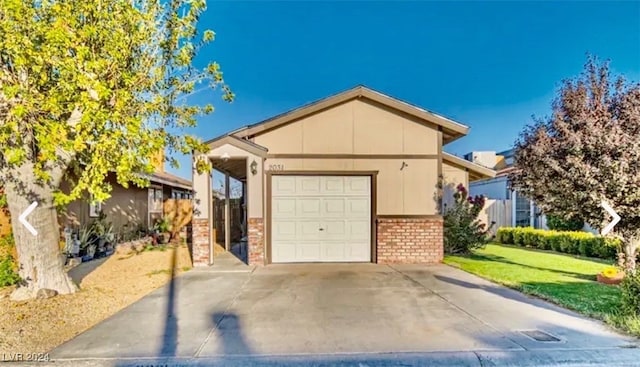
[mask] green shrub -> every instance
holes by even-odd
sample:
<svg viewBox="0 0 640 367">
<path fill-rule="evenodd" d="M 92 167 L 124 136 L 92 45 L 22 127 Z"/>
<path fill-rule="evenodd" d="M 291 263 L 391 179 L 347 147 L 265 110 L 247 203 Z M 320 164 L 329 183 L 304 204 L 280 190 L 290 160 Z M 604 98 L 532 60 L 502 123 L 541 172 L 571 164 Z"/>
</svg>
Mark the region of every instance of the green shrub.
<svg viewBox="0 0 640 367">
<path fill-rule="evenodd" d="M 444 238 L 444 249 L 446 254 L 467 254 L 473 249 L 483 247 L 490 239 L 488 228 L 478 218 L 481 211 L 485 204 L 485 200 L 483 196 L 469 197 L 466 188 L 462 185 L 458 185 L 454 194 L 454 204 L 444 212 L 443 216 Z"/>
<path fill-rule="evenodd" d="M 17 272 L 17 268 L 15 260 L 12 255 L 15 245 L 13 235 L 9 234 L 0 238 L 0 287 L 16 284 L 20 279 L 20 278 Z"/>
<path fill-rule="evenodd" d="M 637 272 L 627 272 L 620 285 L 622 306 L 622 310 L 626 315 L 640 316 L 640 272 L 636 271 Z"/>
<path fill-rule="evenodd" d="M 502 227 L 497 230 L 496 237 L 496 241 L 503 244 L 514 244 L 513 235 L 513 228 L 509 227 Z"/>
<path fill-rule="evenodd" d="M 584 222 L 580 219 L 576 218 L 572 218 L 566 219 L 561 216 L 557 215 L 552 215 L 550 214 L 546 216 L 547 219 L 546 224 L 550 230 L 563 231 L 577 231 L 581 230 L 584 226 Z"/>
<path fill-rule="evenodd" d="M 578 250 L 579 255 L 589 257 L 597 256 L 596 255 L 594 251 L 597 245 L 597 243 L 599 239 L 599 237 L 587 237 L 579 239 Z"/>
<path fill-rule="evenodd" d="M 567 231 L 559 231 L 536 229 L 529 227 L 502 227 L 497 230 L 496 239 L 499 243 L 530 247 L 545 250 L 551 250 L 568 254 L 602 258 L 603 259 L 615 259 L 620 245 L 620 240 L 595 236 L 591 233 L 587 232 Z"/>
<path fill-rule="evenodd" d="M 521 229 L 523 228 L 517 227 L 514 229 L 513 236 L 513 242 L 515 245 L 522 246 L 524 245 L 524 230 Z"/>
</svg>

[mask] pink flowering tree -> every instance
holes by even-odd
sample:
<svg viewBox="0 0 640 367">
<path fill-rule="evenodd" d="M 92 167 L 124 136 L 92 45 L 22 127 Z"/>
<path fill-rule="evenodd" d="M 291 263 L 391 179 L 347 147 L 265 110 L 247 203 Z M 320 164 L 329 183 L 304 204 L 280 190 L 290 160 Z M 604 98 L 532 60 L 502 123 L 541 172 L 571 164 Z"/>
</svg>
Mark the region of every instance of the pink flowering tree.
<svg viewBox="0 0 640 367">
<path fill-rule="evenodd" d="M 491 238 L 489 231 L 491 226 L 488 227 L 479 220 L 479 215 L 484 207 L 485 203 L 485 197 L 480 195 L 476 196 L 469 196 L 466 188 L 460 183 L 453 194 L 454 202 L 450 207 L 446 208 L 443 215 L 444 223 L 444 248 L 446 253 L 451 254 L 468 254 L 474 249 L 483 247 Z"/>
<path fill-rule="evenodd" d="M 510 176 L 510 180 L 519 193 L 532 200 L 545 212 L 568 218 L 576 217 L 582 219 L 594 228 L 602 229 L 612 220 L 600 203 L 607 202 L 621 218 L 610 235 L 616 235 L 621 241 L 621 255 L 626 269 L 634 271 L 640 247 L 640 83 L 627 81 L 620 76 L 611 75 L 608 62 L 601 63 L 594 57 L 589 57 L 582 74 L 575 78 L 565 80 L 560 86 L 552 105 L 551 115 L 535 121 L 524 129 L 515 145 L 515 169 Z"/>
</svg>

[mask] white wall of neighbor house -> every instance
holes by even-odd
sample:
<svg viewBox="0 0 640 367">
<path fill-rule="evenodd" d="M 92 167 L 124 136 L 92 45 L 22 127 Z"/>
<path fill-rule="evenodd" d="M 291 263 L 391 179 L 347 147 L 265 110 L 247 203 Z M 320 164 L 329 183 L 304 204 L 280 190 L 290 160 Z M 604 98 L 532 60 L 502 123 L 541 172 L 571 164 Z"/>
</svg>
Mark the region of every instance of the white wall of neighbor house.
<svg viewBox="0 0 640 367">
<path fill-rule="evenodd" d="M 469 184 L 469 191 L 471 196 L 479 195 L 483 195 L 489 199 L 505 200 L 510 198 L 510 194 L 508 188 L 508 179 L 505 175 L 500 177 L 498 177 L 482 180 L 474 181 Z"/>
</svg>

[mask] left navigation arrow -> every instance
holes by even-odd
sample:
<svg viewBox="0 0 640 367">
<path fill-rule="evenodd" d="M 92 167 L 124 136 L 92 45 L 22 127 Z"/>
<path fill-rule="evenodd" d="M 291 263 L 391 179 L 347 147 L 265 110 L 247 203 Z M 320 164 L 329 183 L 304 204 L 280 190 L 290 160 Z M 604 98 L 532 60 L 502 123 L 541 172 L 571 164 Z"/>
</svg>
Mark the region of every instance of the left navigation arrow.
<svg viewBox="0 0 640 367">
<path fill-rule="evenodd" d="M 37 207 L 38 203 L 35 201 L 19 216 L 18 220 L 32 235 L 37 236 L 38 232 L 37 231 L 30 223 L 26 221 L 26 217 Z"/>
</svg>

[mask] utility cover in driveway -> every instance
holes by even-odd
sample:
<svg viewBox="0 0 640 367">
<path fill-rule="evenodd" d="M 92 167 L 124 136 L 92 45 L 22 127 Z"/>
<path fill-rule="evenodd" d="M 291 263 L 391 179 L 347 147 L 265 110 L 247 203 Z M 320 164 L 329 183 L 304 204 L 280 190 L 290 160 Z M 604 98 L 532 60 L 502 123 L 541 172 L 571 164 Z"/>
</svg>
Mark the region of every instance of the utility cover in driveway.
<svg viewBox="0 0 640 367">
<path fill-rule="evenodd" d="M 523 330 L 519 332 L 530 338 L 536 341 L 543 342 L 558 342 L 562 341 L 558 338 L 554 336 L 540 330 Z"/>
<path fill-rule="evenodd" d="M 299 176 L 275 175 L 272 179 L 272 262 L 277 263 L 306 262 L 371 262 L 371 185 L 369 176 Z"/>
</svg>

